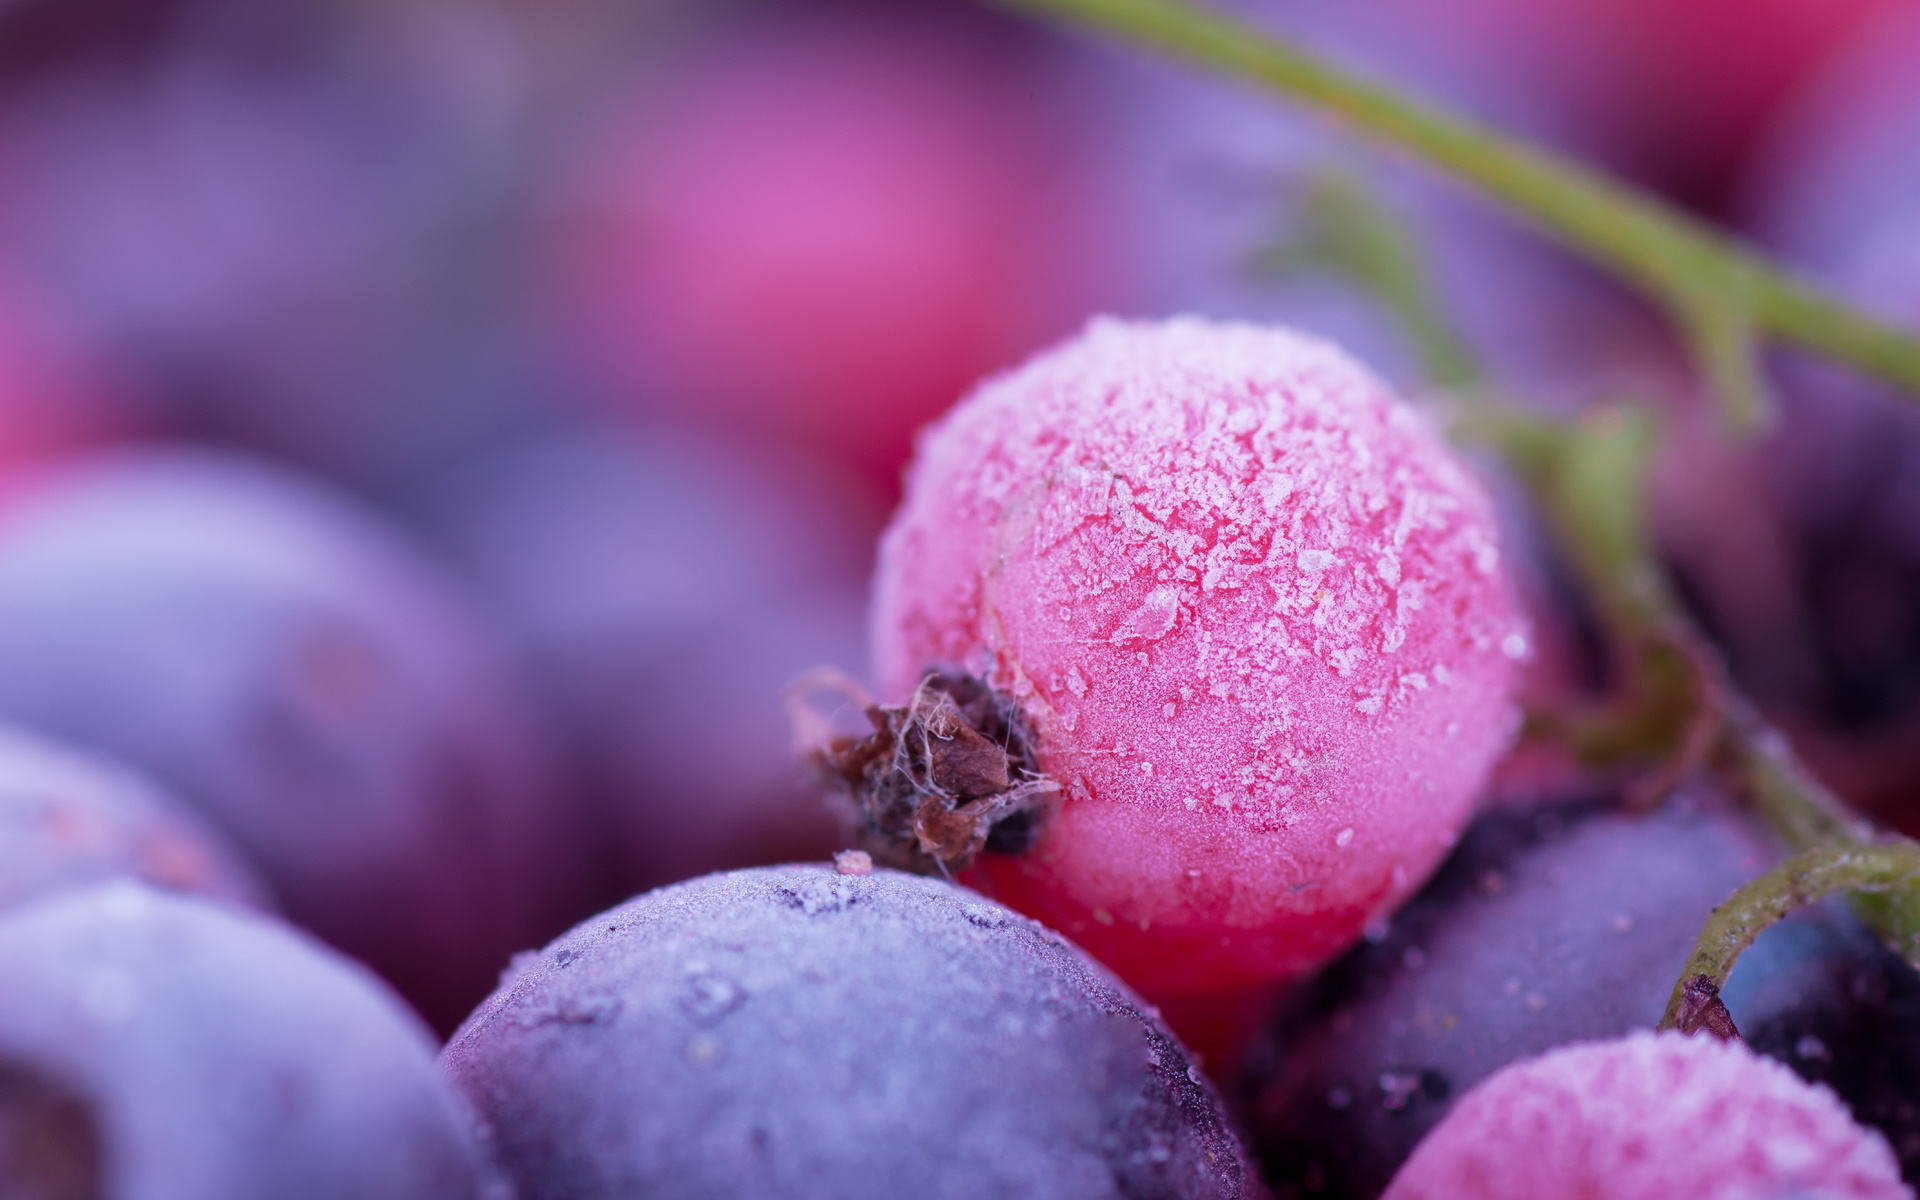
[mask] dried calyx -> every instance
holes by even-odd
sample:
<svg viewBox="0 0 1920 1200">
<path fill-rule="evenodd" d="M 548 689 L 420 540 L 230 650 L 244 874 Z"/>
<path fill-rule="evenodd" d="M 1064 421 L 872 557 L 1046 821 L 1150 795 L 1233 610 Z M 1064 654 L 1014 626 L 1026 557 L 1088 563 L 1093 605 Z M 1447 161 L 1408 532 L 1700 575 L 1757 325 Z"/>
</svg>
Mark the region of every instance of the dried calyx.
<svg viewBox="0 0 1920 1200">
<path fill-rule="evenodd" d="M 843 677 L 811 681 L 848 695 L 861 705 L 873 731 L 863 736 L 807 736 L 807 725 L 821 728 L 809 709 L 801 730 L 807 759 L 844 800 L 861 845 L 879 862 L 911 871 L 945 874 L 967 867 L 980 852 L 1023 853 L 1032 846 L 1060 787 L 1040 772 L 1033 754 L 1031 729 L 1018 705 L 973 676 L 935 670 L 924 676 L 906 706 L 878 705 Z"/>
</svg>

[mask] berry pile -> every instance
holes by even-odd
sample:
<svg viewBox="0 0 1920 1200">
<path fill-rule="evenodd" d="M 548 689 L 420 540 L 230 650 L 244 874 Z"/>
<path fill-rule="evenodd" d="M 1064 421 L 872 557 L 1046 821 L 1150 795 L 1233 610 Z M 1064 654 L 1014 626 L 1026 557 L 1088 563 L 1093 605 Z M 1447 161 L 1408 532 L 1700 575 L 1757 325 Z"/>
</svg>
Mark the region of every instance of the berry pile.
<svg viewBox="0 0 1920 1200">
<path fill-rule="evenodd" d="M 1919 455 L 1909 402 L 1796 356 L 1769 363 L 1781 421 L 1752 444 L 1728 436 L 1657 311 L 1553 245 L 1323 124 L 1174 63 L 1127 56 L 965 0 L 330 4 L 323 0 L 20 0 L 0 5 L 0 1200 L 622 1200 L 642 1196 L 1503 1200 L 1508 1196 L 1911 1197 L 1920 1176 L 1920 972 L 1905 956 L 1916 877 L 1863 874 L 1915 848 L 1884 829 L 1920 830 Z M 1919 21 L 1893 1 L 1359 0 L 1293 11 L 1220 0 L 1343 61 L 1639 180 L 1759 241 L 1895 323 L 1920 315 Z M 1832 877 L 1880 894 L 1804 901 Z"/>
</svg>

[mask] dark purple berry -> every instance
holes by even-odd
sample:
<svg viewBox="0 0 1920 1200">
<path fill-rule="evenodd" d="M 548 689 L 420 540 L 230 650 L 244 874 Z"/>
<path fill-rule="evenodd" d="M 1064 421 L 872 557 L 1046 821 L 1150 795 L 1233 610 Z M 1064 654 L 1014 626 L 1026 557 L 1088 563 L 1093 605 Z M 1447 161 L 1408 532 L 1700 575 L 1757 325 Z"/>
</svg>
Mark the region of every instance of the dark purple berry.
<svg viewBox="0 0 1920 1200">
<path fill-rule="evenodd" d="M 468 1118 L 433 1064 L 433 1039 L 396 997 L 364 970 L 274 921 L 203 901 L 123 882 L 77 892 L 15 910 L 0 921 L 0 1196 L 33 1198 L 186 1200 L 475 1200 L 485 1183 Z"/>
<path fill-rule="evenodd" d="M 153 450 L 95 457 L 21 479 L 0 495 L 0 717 L 109 753 L 149 772 L 221 827 L 263 871 L 291 918 L 385 974 L 431 1018 L 449 1028 L 487 987 L 510 952 L 551 930 L 558 825 L 526 719 L 472 613 L 418 552 L 349 500 L 261 462 L 206 452 Z"/>
<path fill-rule="evenodd" d="M 1281 1193 L 1377 1196 L 1414 1146 L 1469 1088 L 1501 1067 L 1571 1042 L 1611 1038 L 1656 1025 L 1687 955 L 1711 910 L 1780 853 L 1749 817 L 1714 797 L 1700 794 L 1641 817 L 1596 802 L 1537 812 L 1496 812 L 1478 819 L 1441 872 L 1377 941 L 1361 946 L 1301 991 L 1283 1015 L 1253 1074 L 1264 1075 L 1252 1117 L 1256 1146 Z M 1920 1041 L 1911 1032 L 1920 1003 L 1920 980 L 1840 909 L 1822 907 L 1790 918 L 1762 935 L 1737 968 L 1722 995 L 1740 1032 L 1808 1078 L 1831 1083 L 1862 1122 L 1880 1127 L 1898 1152 L 1916 1136 Z"/>
<path fill-rule="evenodd" d="M 1200 1071 L 1150 1011 L 1081 951 L 1047 929 L 951 884 L 889 871 L 790 866 L 713 875 L 649 893 L 583 924 L 520 966 L 454 1036 L 442 1061 L 477 1110 L 496 1156 L 527 1200 L 648 1196 L 917 1197 L 1244 1197 L 1264 1194 Z"/>
</svg>

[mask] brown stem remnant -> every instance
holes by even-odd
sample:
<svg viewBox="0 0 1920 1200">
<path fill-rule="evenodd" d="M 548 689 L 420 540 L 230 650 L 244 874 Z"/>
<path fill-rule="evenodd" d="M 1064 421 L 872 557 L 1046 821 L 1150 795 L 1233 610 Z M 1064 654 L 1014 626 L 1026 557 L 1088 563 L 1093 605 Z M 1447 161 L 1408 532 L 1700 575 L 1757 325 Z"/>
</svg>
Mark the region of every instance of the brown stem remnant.
<svg viewBox="0 0 1920 1200">
<path fill-rule="evenodd" d="M 844 812 L 861 844 L 877 862 L 926 874 L 946 874 L 966 868 L 980 852 L 1023 853 L 1032 846 L 1060 788 L 1037 768 L 1030 725 L 1019 706 L 974 677 L 957 672 L 930 671 L 905 706 L 881 705 L 839 673 L 817 672 L 798 683 L 788 697 L 805 758 L 845 803 Z M 859 704 L 873 731 L 867 734 L 833 736 L 818 713 L 804 703 L 807 692 L 833 690 Z"/>
<path fill-rule="evenodd" d="M 1710 975 L 1697 974 L 1685 981 L 1682 988 L 1674 1029 L 1689 1035 L 1706 1032 L 1724 1041 L 1744 1042 L 1729 1011 L 1721 998 L 1720 988 Z"/>
</svg>

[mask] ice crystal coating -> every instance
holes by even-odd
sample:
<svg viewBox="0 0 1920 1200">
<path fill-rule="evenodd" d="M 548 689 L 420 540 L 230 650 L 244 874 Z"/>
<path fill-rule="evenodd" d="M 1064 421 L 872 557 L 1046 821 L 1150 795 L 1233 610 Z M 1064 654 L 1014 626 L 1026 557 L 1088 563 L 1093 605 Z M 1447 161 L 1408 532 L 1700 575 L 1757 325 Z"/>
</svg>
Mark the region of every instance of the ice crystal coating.
<svg viewBox="0 0 1920 1200">
<path fill-rule="evenodd" d="M 1384 1195 L 1390 1200 L 1500 1200 L 1555 1196 L 1603 1196 L 1611 1200 L 1745 1200 L 1752 1197 L 1808 1196 L 1911 1200 L 1882 1137 L 1853 1123 L 1843 1106 L 1824 1088 L 1809 1086 L 1780 1064 L 1718 1038 L 1638 1032 L 1620 1040 L 1573 1045 L 1507 1068 L 1473 1090 L 1419 1147 Z"/>
<path fill-rule="evenodd" d="M 646 894 L 581 925 L 536 955 L 525 956 L 449 1044 L 442 1062 L 479 1113 L 498 1159 L 528 1200 L 648 1196 L 915 1197 L 1257 1197 L 1265 1194 L 1201 1074 L 1150 1011 L 1079 950 L 1046 928 L 943 881 L 883 869 L 849 875 L 824 865 L 751 869 L 709 876 Z"/>
<path fill-rule="evenodd" d="M 1030 855 L 982 860 L 993 893 L 1069 933 L 1152 998 L 1272 981 L 1324 960 L 1417 888 L 1468 816 L 1476 790 L 1513 729 L 1509 679 L 1527 644 L 1503 573 L 1494 521 L 1484 491 L 1421 419 L 1333 345 L 1284 330 L 1182 318 L 1153 324 L 1098 320 L 1076 339 L 983 386 L 921 439 L 905 502 L 883 540 L 875 591 L 874 654 L 886 698 L 904 698 L 929 667 L 959 668 L 1020 700 L 1038 733 L 1040 766 L 1063 786 L 1063 807 Z"/>
</svg>

